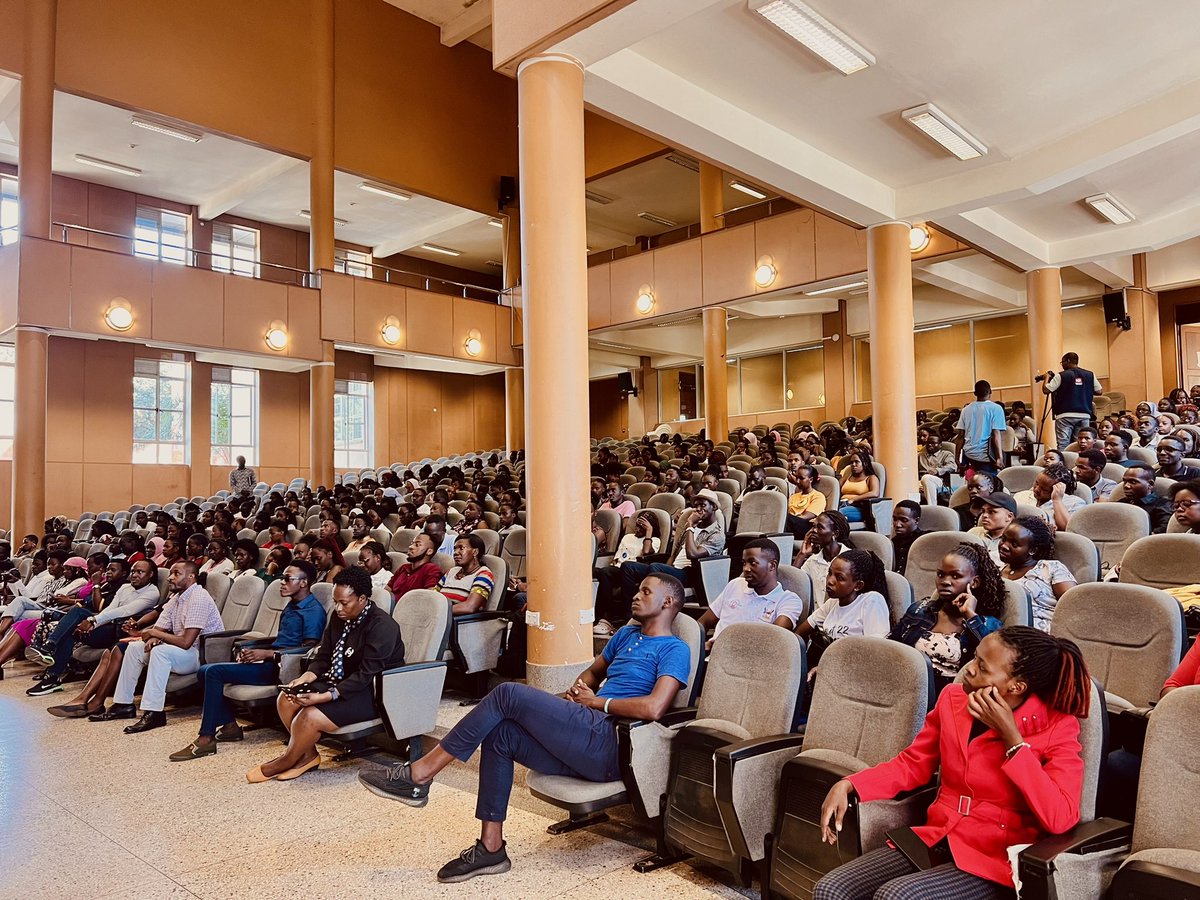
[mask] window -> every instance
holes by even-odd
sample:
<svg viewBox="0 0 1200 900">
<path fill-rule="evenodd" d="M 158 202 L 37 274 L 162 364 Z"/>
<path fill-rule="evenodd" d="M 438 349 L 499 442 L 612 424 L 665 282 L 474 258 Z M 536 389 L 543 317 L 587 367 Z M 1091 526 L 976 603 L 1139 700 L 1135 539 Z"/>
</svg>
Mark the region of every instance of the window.
<svg viewBox="0 0 1200 900">
<path fill-rule="evenodd" d="M 165 360 L 135 359 L 133 383 L 133 463 L 187 465 L 189 431 L 188 424 L 189 367 L 186 362 Z"/>
<path fill-rule="evenodd" d="M 11 345 L 0 345 L 0 458 L 11 459 L 13 442 L 15 431 L 14 427 L 15 375 L 15 347 Z"/>
<path fill-rule="evenodd" d="M 134 252 L 137 256 L 186 265 L 189 258 L 188 250 L 190 246 L 189 236 L 190 216 L 162 209 L 138 206 L 136 213 L 134 239 Z"/>
<path fill-rule="evenodd" d="M 371 277 L 373 258 L 371 253 L 341 248 L 335 248 L 334 270 L 350 275 L 361 277 Z"/>
<path fill-rule="evenodd" d="M 254 277 L 259 276 L 259 230 L 251 228 L 218 222 L 212 225 L 212 268 L 217 271 Z"/>
<path fill-rule="evenodd" d="M 232 466 L 239 455 L 244 456 L 249 466 L 257 465 L 258 371 L 249 369 L 214 367 L 212 371 L 211 398 L 211 438 L 210 461 L 211 465 Z"/>
<path fill-rule="evenodd" d="M 372 384 L 368 382 L 344 380 L 335 380 L 334 411 L 334 453 L 335 469 L 358 469 L 372 466 L 373 451 L 372 402 Z"/>
<path fill-rule="evenodd" d="M 0 175 L 0 247 L 17 241 L 19 235 L 18 222 L 18 214 L 17 179 L 6 175 Z"/>
</svg>

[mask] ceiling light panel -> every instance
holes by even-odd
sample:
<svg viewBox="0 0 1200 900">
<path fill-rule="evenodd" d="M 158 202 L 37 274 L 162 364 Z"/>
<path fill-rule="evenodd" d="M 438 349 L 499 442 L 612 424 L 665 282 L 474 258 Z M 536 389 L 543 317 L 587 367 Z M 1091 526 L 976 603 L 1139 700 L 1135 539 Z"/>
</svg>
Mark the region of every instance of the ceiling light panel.
<svg viewBox="0 0 1200 900">
<path fill-rule="evenodd" d="M 739 181 L 731 181 L 728 186 L 757 200 L 766 200 L 768 195 L 765 192 Z"/>
<path fill-rule="evenodd" d="M 589 201 L 601 205 L 607 205 L 613 202 L 613 198 L 592 190 L 588 189 L 585 192 L 585 198 Z"/>
<path fill-rule="evenodd" d="M 785 34 L 804 46 L 834 68 L 847 75 L 861 70 L 876 63 L 873 55 L 809 6 L 799 0 L 750 0 L 750 8 Z"/>
<path fill-rule="evenodd" d="M 1085 198 L 1084 202 L 1103 218 L 1112 224 L 1117 225 L 1127 224 L 1136 218 L 1132 213 L 1109 194 L 1103 193 Z"/>
<path fill-rule="evenodd" d="M 666 160 L 693 172 L 699 172 L 699 164 L 696 160 L 678 153 L 667 154 Z"/>
<path fill-rule="evenodd" d="M 139 177 L 143 174 L 141 169 L 136 168 L 82 154 L 75 154 L 74 159 L 78 163 L 133 177 Z"/>
<path fill-rule="evenodd" d="M 637 213 L 638 217 L 651 222 L 670 228 L 676 227 L 679 223 L 649 212 L 643 211 Z"/>
<path fill-rule="evenodd" d="M 162 122 L 142 115 L 132 115 L 130 124 L 141 128 L 175 138 L 179 140 L 194 143 L 198 142 L 203 138 L 203 133 Z"/>
<path fill-rule="evenodd" d="M 420 249 L 430 252 L 453 257 L 462 256 L 462 251 L 438 245 L 424 243 L 420 245 Z"/>
<path fill-rule="evenodd" d="M 406 201 L 412 198 L 412 194 L 380 184 L 371 182 L 363 182 L 358 185 L 361 190 L 391 199 Z"/>
<path fill-rule="evenodd" d="M 988 151 L 987 147 L 960 125 L 931 103 L 902 111 L 903 118 L 962 161 L 984 156 Z"/>
</svg>

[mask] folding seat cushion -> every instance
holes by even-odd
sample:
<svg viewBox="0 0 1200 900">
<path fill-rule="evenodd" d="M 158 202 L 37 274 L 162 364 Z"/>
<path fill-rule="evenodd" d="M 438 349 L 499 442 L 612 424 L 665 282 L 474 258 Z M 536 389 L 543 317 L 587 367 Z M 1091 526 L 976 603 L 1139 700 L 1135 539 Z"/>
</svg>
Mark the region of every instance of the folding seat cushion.
<svg viewBox="0 0 1200 900">
<path fill-rule="evenodd" d="M 1199 580 L 1196 560 L 1200 559 L 1200 535 L 1182 533 L 1151 535 L 1136 541 L 1127 549 L 1122 559 L 1119 579 L 1121 583 L 1138 584 L 1160 588 L 1177 587 L 1195 583 Z"/>
<path fill-rule="evenodd" d="M 1096 546 L 1100 554 L 1102 570 L 1106 572 L 1119 564 L 1124 553 L 1133 542 L 1150 534 L 1150 520 L 1143 510 L 1128 504 L 1108 502 L 1093 504 L 1077 511 L 1069 517 L 1066 532 L 1086 537 Z"/>
<path fill-rule="evenodd" d="M 932 532 L 918 537 L 911 545 L 904 575 L 913 586 L 916 597 L 922 599 L 931 596 L 936 588 L 936 571 L 943 557 L 960 543 L 973 543 L 983 546 L 983 541 L 978 537 L 965 532 Z"/>
</svg>

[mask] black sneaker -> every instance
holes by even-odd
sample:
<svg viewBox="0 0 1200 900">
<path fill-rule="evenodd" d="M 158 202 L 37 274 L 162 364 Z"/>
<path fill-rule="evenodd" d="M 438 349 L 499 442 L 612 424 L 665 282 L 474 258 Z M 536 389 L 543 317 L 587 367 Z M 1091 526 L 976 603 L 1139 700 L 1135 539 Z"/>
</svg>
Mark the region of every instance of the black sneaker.
<svg viewBox="0 0 1200 900">
<path fill-rule="evenodd" d="M 215 733 L 215 740 L 219 742 L 236 742 L 244 740 L 243 728 L 235 722 L 220 726 Z"/>
<path fill-rule="evenodd" d="M 418 784 L 411 780 L 411 771 L 408 763 L 402 763 L 381 771 L 360 772 L 359 781 L 368 790 L 381 798 L 397 800 L 413 807 L 423 807 L 428 803 L 429 785 Z"/>
<path fill-rule="evenodd" d="M 55 678 L 47 678 L 40 681 L 26 691 L 27 695 L 37 697 L 63 691 L 64 687 L 63 682 Z"/>
<path fill-rule="evenodd" d="M 494 853 L 487 851 L 481 841 L 477 840 L 473 846 L 466 849 L 459 856 L 442 867 L 437 874 L 437 880 L 442 883 L 453 883 L 462 882 L 481 875 L 501 874 L 510 870 L 511 862 L 506 852 L 506 843 L 502 842 L 501 847 Z"/>
</svg>

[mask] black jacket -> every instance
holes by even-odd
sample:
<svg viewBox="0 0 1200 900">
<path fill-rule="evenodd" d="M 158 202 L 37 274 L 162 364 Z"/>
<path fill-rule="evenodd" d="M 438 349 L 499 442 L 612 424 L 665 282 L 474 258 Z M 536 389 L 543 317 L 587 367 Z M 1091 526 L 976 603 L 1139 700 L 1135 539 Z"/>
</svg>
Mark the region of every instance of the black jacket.
<svg viewBox="0 0 1200 900">
<path fill-rule="evenodd" d="M 376 675 L 387 669 L 404 664 L 404 648 L 398 623 L 381 608 L 371 602 L 365 620 L 349 634 L 347 640 L 343 679 L 335 684 L 341 697 L 345 697 L 361 691 L 371 691 Z M 328 680 L 334 647 L 348 624 L 335 614 L 331 614 L 315 656 L 308 664 L 307 671 L 313 672 L 319 679 Z"/>
</svg>

